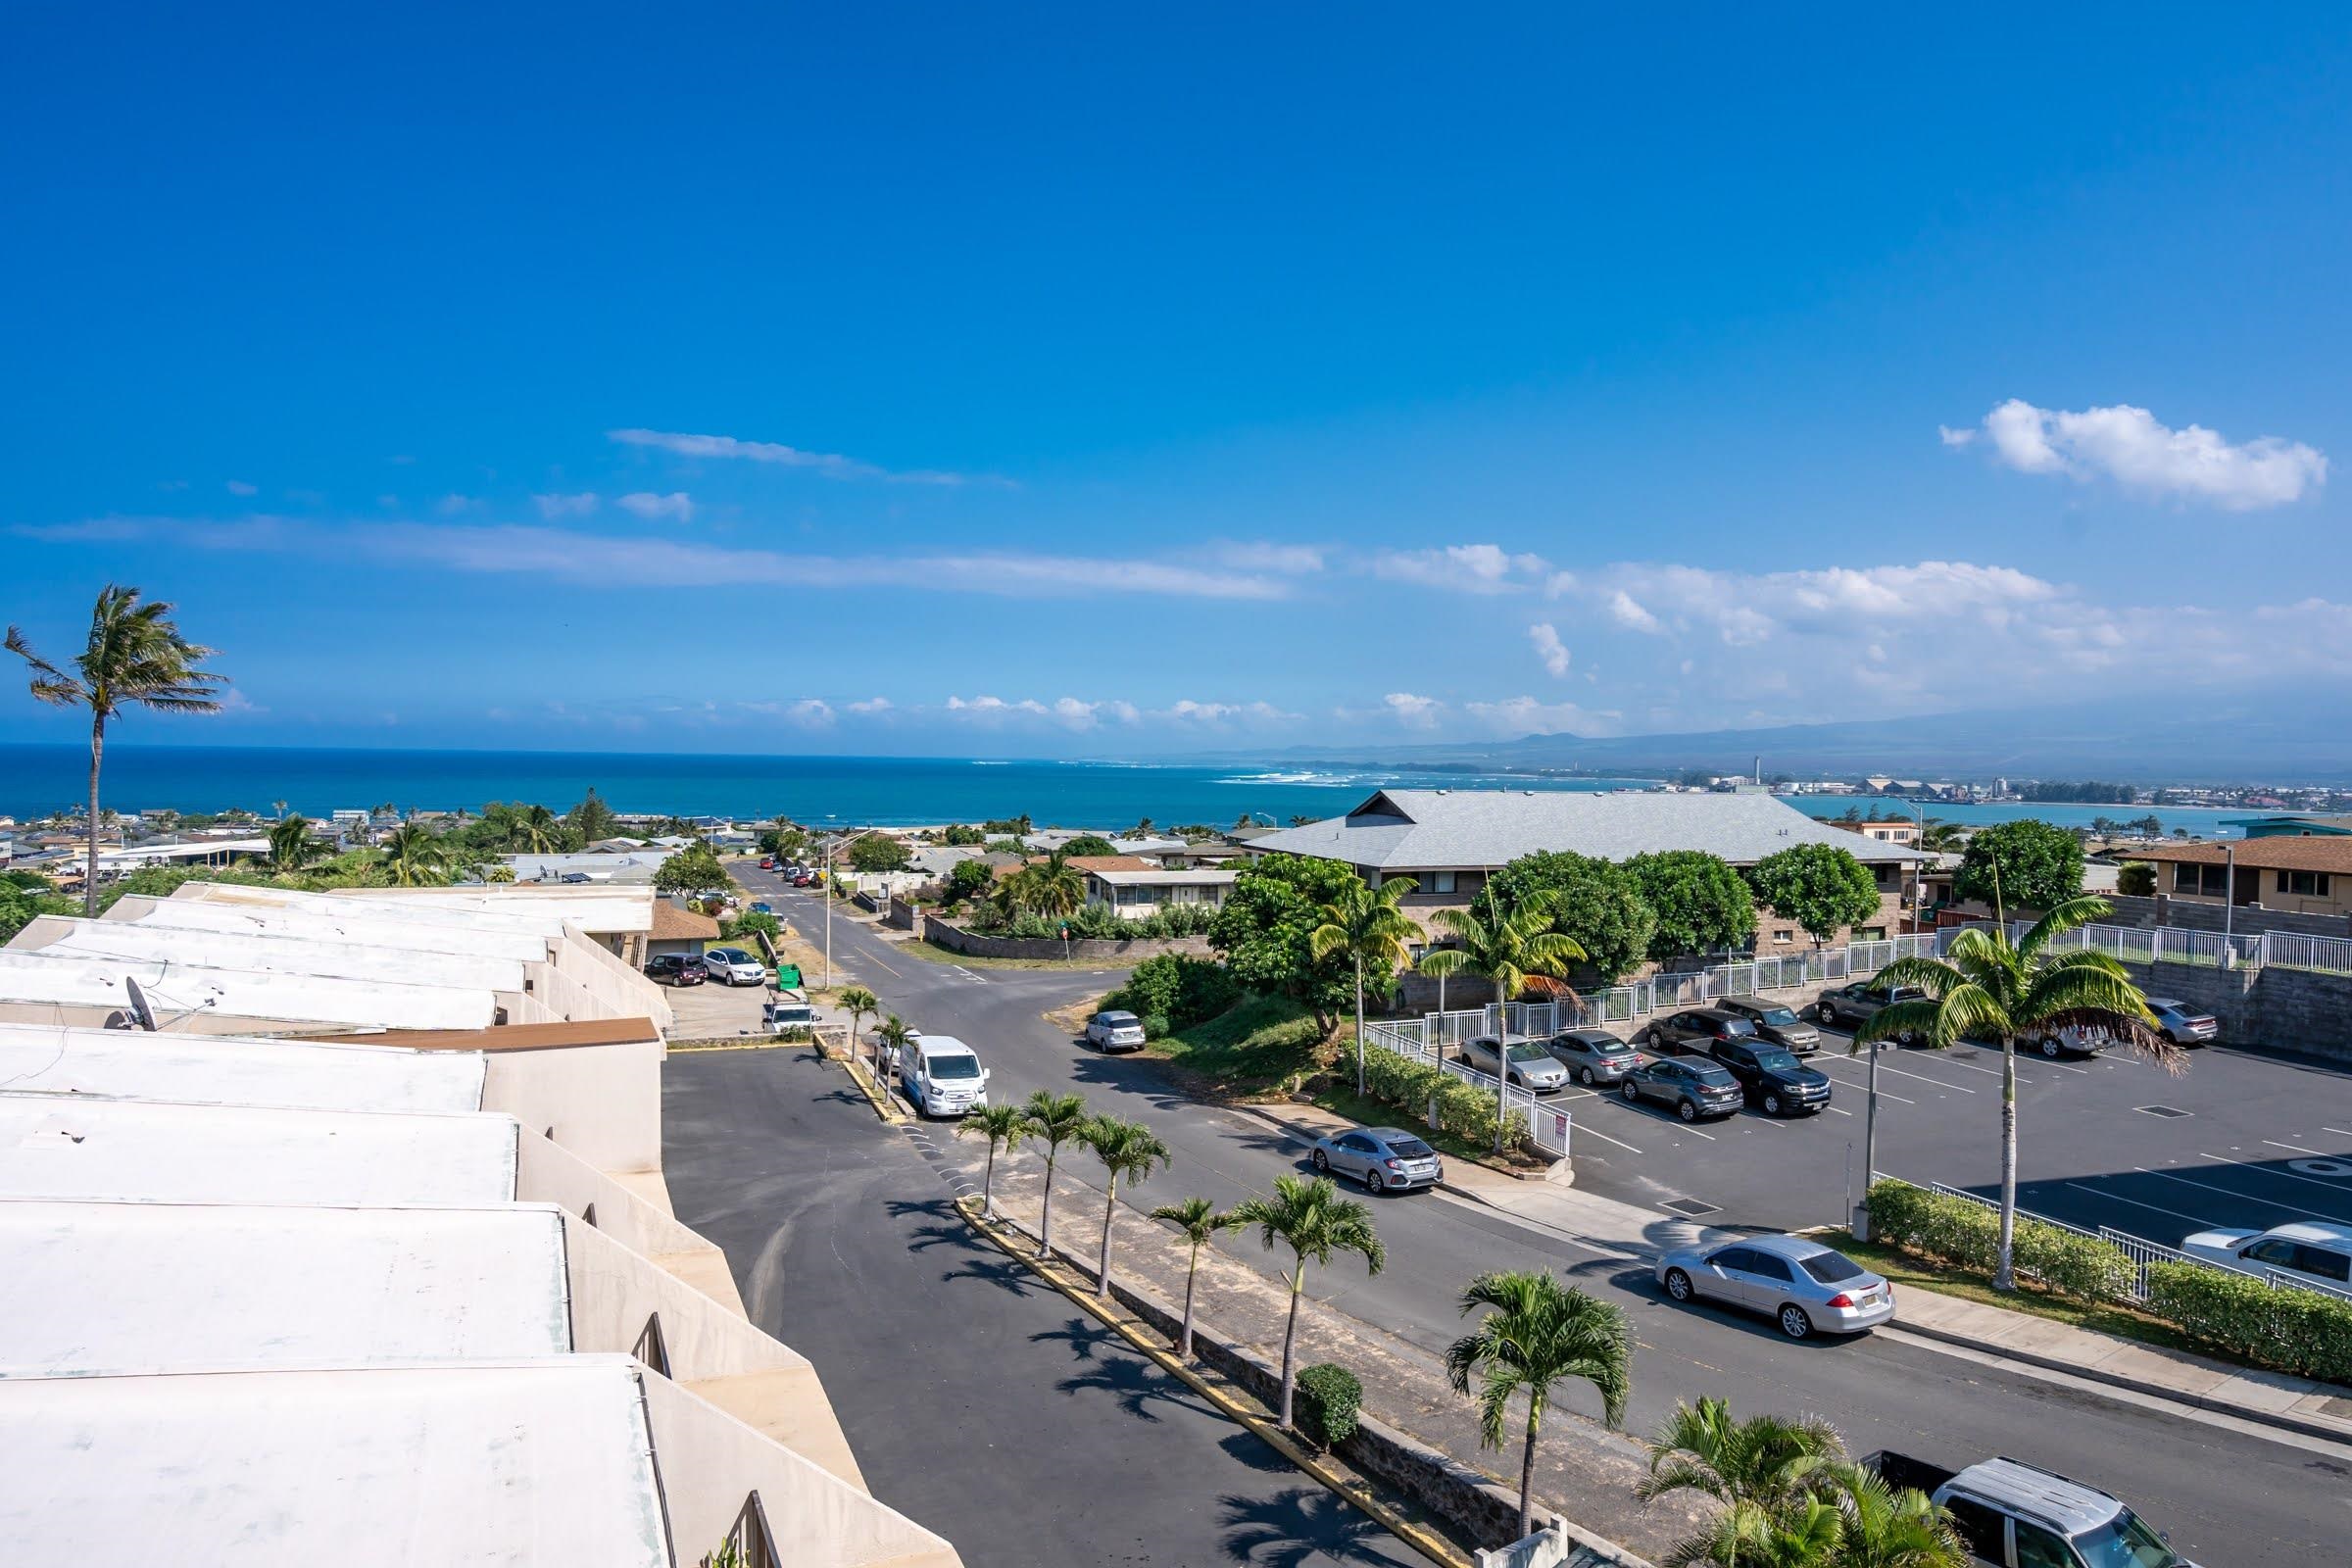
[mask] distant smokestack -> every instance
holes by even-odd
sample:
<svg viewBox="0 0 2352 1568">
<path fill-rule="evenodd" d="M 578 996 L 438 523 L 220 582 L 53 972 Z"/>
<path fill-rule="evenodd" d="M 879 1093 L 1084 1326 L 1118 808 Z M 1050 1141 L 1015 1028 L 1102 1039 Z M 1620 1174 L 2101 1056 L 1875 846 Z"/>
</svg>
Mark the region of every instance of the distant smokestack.
<svg viewBox="0 0 2352 1568">
<path fill-rule="evenodd" d="M 1754 783 L 1760 787 L 1762 783 L 1760 753 L 1754 760 Z"/>
</svg>

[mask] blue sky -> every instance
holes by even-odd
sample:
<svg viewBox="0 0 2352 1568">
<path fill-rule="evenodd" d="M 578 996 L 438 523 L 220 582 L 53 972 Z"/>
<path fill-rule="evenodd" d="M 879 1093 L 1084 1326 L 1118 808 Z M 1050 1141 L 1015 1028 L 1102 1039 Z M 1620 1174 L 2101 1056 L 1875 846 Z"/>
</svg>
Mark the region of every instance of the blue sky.
<svg viewBox="0 0 2352 1568">
<path fill-rule="evenodd" d="M 1680 14 L 1537 8 L 1192 8 L 1179 21 L 1075 8 L 794 8 L 655 16 L 638 8 L 15 12 L 0 25 L 3 344 L 2 612 L 51 654 L 69 648 L 109 577 L 169 597 L 238 685 L 219 719 L 133 721 L 146 741 L 1112 756 L 1803 721 L 2252 686 L 2342 696 L 2352 672 L 2347 262 L 2352 25 L 2335 7 L 2275 8 L 2225 28 L 2210 11 L 2140 6 L 2034 15 Z M 73 738 L 72 720 L 0 696 L 0 739 Z"/>
</svg>

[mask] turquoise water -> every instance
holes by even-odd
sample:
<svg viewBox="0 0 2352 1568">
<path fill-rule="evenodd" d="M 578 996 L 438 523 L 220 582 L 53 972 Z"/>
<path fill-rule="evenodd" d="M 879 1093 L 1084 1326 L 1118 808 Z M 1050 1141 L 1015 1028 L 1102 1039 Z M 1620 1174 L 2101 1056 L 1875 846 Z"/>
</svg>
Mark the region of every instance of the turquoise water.
<svg viewBox="0 0 2352 1568">
<path fill-rule="evenodd" d="M 1639 780 L 1567 779 L 1405 769 L 1378 772 L 1342 767 L 1210 766 L 973 760 L 813 758 L 514 752 L 142 747 L 117 744 L 107 750 L 104 800 L 118 809 L 216 810 L 238 807 L 269 813 L 279 800 L 308 816 L 373 807 L 477 809 L 491 800 L 537 802 L 565 809 L 593 786 L 615 810 L 760 817 L 783 813 L 808 823 L 907 824 L 1030 814 L 1038 824 L 1117 829 L 1149 816 L 1161 825 L 1201 822 L 1226 826 L 1250 812 L 1285 825 L 1293 815 L 1336 815 L 1378 786 L 1593 790 L 1643 786 Z M 83 794 L 88 754 L 77 746 L 0 746 L 0 813 L 25 819 L 73 805 Z M 2065 825 L 2087 825 L 2095 816 L 2141 816 L 2151 808 L 2050 806 L 1938 806 L 1928 814 L 1966 823 L 2034 816 Z M 2158 808 L 2167 826 L 2213 834 L 2220 811 Z M 1802 797 L 1790 803 L 1816 816 L 1838 816 L 1852 802 L 1847 798 Z"/>
</svg>

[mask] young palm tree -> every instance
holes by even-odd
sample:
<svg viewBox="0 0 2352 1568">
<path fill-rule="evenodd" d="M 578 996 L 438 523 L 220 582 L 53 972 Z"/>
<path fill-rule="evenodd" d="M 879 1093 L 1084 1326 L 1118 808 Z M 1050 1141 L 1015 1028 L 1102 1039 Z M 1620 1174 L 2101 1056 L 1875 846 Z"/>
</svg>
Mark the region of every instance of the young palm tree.
<svg viewBox="0 0 2352 1568">
<path fill-rule="evenodd" d="M 273 869 L 281 873 L 299 872 L 322 858 L 325 849 L 313 837 L 311 821 L 298 813 L 283 817 L 272 825 L 268 835 L 270 862 Z"/>
<path fill-rule="evenodd" d="M 861 986 L 851 986 L 843 989 L 836 998 L 837 1004 L 852 1014 L 851 1041 L 853 1052 L 857 1041 L 862 1033 L 862 1017 L 879 1012 L 879 1000 L 870 990 Z M 877 1074 L 880 1070 L 880 1054 L 877 1047 Z"/>
<path fill-rule="evenodd" d="M 1109 1296 L 1110 1246 L 1118 1183 L 1123 1175 L 1140 1186 L 1155 1171 L 1171 1162 L 1171 1154 L 1166 1145 L 1143 1122 L 1104 1115 L 1091 1118 L 1080 1136 L 1106 1168 L 1105 1204 L 1098 1272 L 1098 1298 L 1106 1299 Z"/>
<path fill-rule="evenodd" d="M 898 1060 L 916 1032 L 898 1015 L 890 1013 L 877 1028 L 877 1062 L 883 1061 L 882 1052 L 888 1052 L 888 1060 Z M 885 1067 L 877 1066 L 877 1073 L 886 1080 L 888 1075 Z M 849 1047 L 849 1054 L 855 1056 L 855 1043 L 854 1038 Z"/>
<path fill-rule="evenodd" d="M 1817 1498 L 1809 1498 L 1780 1513 L 1749 1503 L 1720 1512 L 1706 1532 L 1674 1547 L 1662 1560 L 1662 1568 L 1690 1568 L 1700 1563 L 1721 1568 L 1840 1568 L 1845 1519 L 1836 1503 Z"/>
<path fill-rule="evenodd" d="M 1075 1093 L 1055 1095 L 1042 1089 L 1033 1092 L 1024 1108 L 1031 1127 L 1030 1136 L 1043 1142 L 1047 1148 L 1045 1188 L 1041 1204 L 1040 1260 L 1051 1256 L 1050 1232 L 1053 1179 L 1060 1146 L 1071 1139 L 1081 1137 L 1091 1118 L 1082 1095 Z"/>
<path fill-rule="evenodd" d="M 1750 1503 L 1774 1511 L 1823 1490 L 1828 1476 L 1843 1460 L 1842 1443 L 1834 1429 L 1814 1418 L 1790 1421 L 1767 1414 L 1737 1421 L 1722 1398 L 1703 1398 L 1694 1406 L 1679 1401 L 1652 1441 L 1649 1476 L 1637 1490 L 1643 1502 L 1678 1492 L 1696 1491 L 1731 1508 Z"/>
<path fill-rule="evenodd" d="M 1086 900 L 1085 876 L 1075 867 L 1068 865 L 1060 852 L 1055 852 L 1047 861 L 1024 868 L 1028 879 L 1027 900 L 1028 906 L 1049 917 L 1066 916 L 1080 907 Z"/>
<path fill-rule="evenodd" d="M 2085 897 L 2066 901 L 2049 910 L 2014 945 L 1997 906 L 1995 926 L 1960 932 L 1942 958 L 1907 956 L 1890 963 L 1879 977 L 1888 985 L 1918 987 L 1927 997 L 1884 1006 L 1858 1029 L 1850 1053 L 1909 1033 L 1941 1050 L 1962 1039 L 1998 1039 L 2003 1058 L 2001 1190 L 1995 1290 L 2012 1291 L 2017 1169 L 2016 1048 L 2019 1040 L 2052 1039 L 2070 1027 L 2096 1031 L 2124 1042 L 2169 1070 L 2178 1070 L 2180 1051 L 2159 1032 L 2142 992 L 2117 958 L 2086 949 L 2052 952 L 2052 940 L 2107 914 L 2111 906 L 2101 899 Z"/>
<path fill-rule="evenodd" d="M 131 706 L 167 712 L 218 712 L 226 676 L 198 667 L 215 650 L 188 642 L 172 617 L 172 605 L 161 601 L 141 603 L 138 588 L 108 584 L 95 601 L 85 649 L 72 659 L 72 673 L 36 655 L 19 627 L 9 626 L 2 647 L 25 661 L 32 672 L 29 694 L 46 705 L 89 709 L 91 719 L 84 891 L 84 915 L 96 915 L 101 765 L 107 722 Z"/>
<path fill-rule="evenodd" d="M 1518 1531 L 1523 1539 L 1530 1531 L 1534 1466 L 1541 1422 L 1558 1384 L 1571 1378 L 1588 1382 L 1600 1394 L 1607 1425 L 1617 1426 L 1630 1392 L 1633 1338 L 1623 1310 L 1536 1271 L 1504 1271 L 1479 1276 L 1464 1292 L 1460 1310 L 1491 1309 L 1471 1333 L 1454 1342 L 1446 1355 L 1448 1375 L 1455 1392 L 1470 1396 L 1473 1376 L 1478 1377 L 1482 1446 L 1502 1448 L 1511 1401 L 1523 1393 L 1527 1402 Z"/>
<path fill-rule="evenodd" d="M 1365 1093 L 1364 984 L 1367 963 L 1387 975 L 1408 959 L 1408 944 L 1420 932 L 1397 906 L 1418 885 L 1409 877 L 1387 878 L 1376 888 L 1363 881 L 1350 881 L 1334 901 L 1319 906 L 1317 926 L 1309 933 L 1309 951 L 1318 961 L 1337 954 L 1351 959 L 1354 977 L 1356 1094 Z"/>
<path fill-rule="evenodd" d="M 393 885 L 407 887 L 443 885 L 450 879 L 451 858 L 448 847 L 421 824 L 409 821 L 392 830 L 382 845 L 381 868 Z"/>
<path fill-rule="evenodd" d="M 1294 1374 L 1298 1321 L 1307 1263 L 1328 1266 L 1334 1251 L 1352 1251 L 1365 1257 L 1369 1274 L 1378 1274 L 1385 1264 L 1385 1248 L 1379 1240 L 1368 1209 L 1362 1201 L 1341 1199 L 1332 1180 L 1284 1174 L 1276 1176 L 1274 1196 L 1253 1195 L 1233 1211 L 1238 1224 L 1259 1228 L 1261 1243 L 1270 1250 L 1279 1242 L 1290 1247 L 1296 1256 L 1290 1279 L 1290 1306 L 1284 1341 L 1280 1425 L 1291 1427 L 1294 1408 Z"/>
<path fill-rule="evenodd" d="M 1529 897 L 1507 915 L 1494 910 L 1490 897 L 1490 917 L 1481 917 L 1475 907 L 1442 909 L 1433 919 L 1462 945 L 1431 952 L 1422 960 L 1422 970 L 1443 976 L 1464 971 L 1485 977 L 1494 985 L 1498 1002 L 1507 1004 L 1536 982 L 1566 993 L 1561 981 L 1573 964 L 1588 957 L 1584 948 L 1571 938 L 1552 929 L 1562 897 L 1556 890 L 1544 890 Z M 1507 1043 L 1498 1065 L 1496 1149 L 1502 1148 L 1507 1098 Z"/>
<path fill-rule="evenodd" d="M 515 819 L 515 840 L 529 854 L 548 854 L 561 850 L 564 838 L 563 820 L 544 804 L 534 804 L 522 809 Z"/>
<path fill-rule="evenodd" d="M 1246 1223 L 1237 1212 L 1217 1210 L 1209 1199 L 1192 1196 L 1178 1203 L 1159 1206 L 1152 1210 L 1152 1218 L 1172 1223 L 1189 1244 L 1189 1260 L 1179 1350 L 1180 1358 L 1190 1361 L 1192 1354 L 1195 1292 L 1200 1250 L 1211 1242 L 1217 1233 Z"/>
<path fill-rule="evenodd" d="M 988 1139 L 989 1151 L 984 1170 L 983 1195 L 983 1214 L 994 1219 L 996 1212 L 993 1200 L 993 1167 L 1000 1148 L 1010 1154 L 1032 1131 L 1025 1107 L 1007 1102 L 992 1102 L 974 1111 L 959 1121 L 956 1130 L 957 1136 L 979 1136 Z"/>
<path fill-rule="evenodd" d="M 1828 1470 L 1822 1477 L 1836 1488 L 1831 1497 L 1843 1515 L 1843 1528 L 1836 1568 L 1968 1568 L 1974 1559 L 1954 1528 L 1947 1511 L 1914 1489 L 1891 1489 L 1882 1478 L 1858 1464 L 1842 1464 Z"/>
</svg>

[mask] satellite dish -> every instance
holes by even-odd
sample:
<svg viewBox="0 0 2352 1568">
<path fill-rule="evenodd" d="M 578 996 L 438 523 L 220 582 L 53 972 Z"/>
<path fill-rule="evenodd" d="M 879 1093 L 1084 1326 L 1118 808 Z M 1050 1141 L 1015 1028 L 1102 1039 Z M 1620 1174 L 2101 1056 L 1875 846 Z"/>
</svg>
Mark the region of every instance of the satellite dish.
<svg viewBox="0 0 2352 1568">
<path fill-rule="evenodd" d="M 129 1010 L 138 1027 L 148 1032 L 158 1032 L 160 1028 L 154 1009 L 140 984 L 134 977 L 126 976 L 125 981 L 129 1004 Z"/>
</svg>

